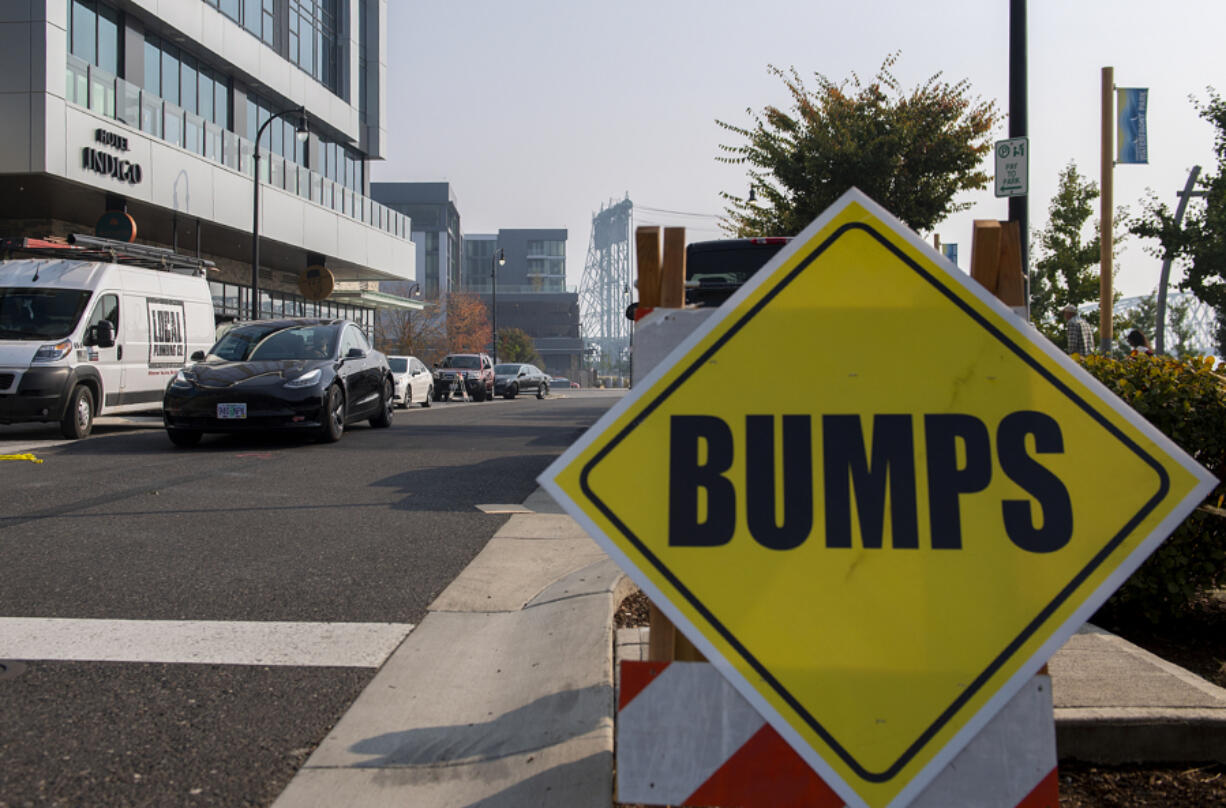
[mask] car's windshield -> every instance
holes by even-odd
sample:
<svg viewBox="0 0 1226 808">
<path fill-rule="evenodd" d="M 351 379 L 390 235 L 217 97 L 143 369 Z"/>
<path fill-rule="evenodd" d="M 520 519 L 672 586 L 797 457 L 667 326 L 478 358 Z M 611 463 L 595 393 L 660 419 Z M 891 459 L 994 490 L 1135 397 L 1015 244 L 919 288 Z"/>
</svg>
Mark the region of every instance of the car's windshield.
<svg viewBox="0 0 1226 808">
<path fill-rule="evenodd" d="M 517 364 L 497 364 L 494 369 L 496 375 L 515 375 L 519 372 L 521 365 Z"/>
<path fill-rule="evenodd" d="M 407 358 L 401 357 L 388 357 L 388 363 L 390 368 L 393 373 L 403 373 L 407 372 L 408 366 L 408 362 Z"/>
<path fill-rule="evenodd" d="M 67 336 L 72 333 L 90 297 L 90 291 L 59 289 L 0 288 L 0 339 L 54 339 Z"/>
<path fill-rule="evenodd" d="M 480 369 L 480 361 L 478 357 L 470 355 L 462 355 L 458 356 L 449 356 L 445 358 L 441 366 L 445 368 L 470 369 Z"/>
<path fill-rule="evenodd" d="M 254 324 L 235 328 L 227 332 L 210 350 L 210 354 L 214 357 L 230 361 L 263 361 L 325 359 L 333 356 L 340 328 L 336 325 L 316 325 L 292 327 L 267 324 Z"/>
</svg>

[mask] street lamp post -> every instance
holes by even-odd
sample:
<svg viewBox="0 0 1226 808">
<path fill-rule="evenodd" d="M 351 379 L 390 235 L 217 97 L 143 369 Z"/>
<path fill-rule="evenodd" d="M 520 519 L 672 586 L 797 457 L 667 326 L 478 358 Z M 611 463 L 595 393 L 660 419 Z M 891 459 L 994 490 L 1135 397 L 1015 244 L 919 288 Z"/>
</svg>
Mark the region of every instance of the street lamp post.
<svg viewBox="0 0 1226 808">
<path fill-rule="evenodd" d="M 493 360 L 496 366 L 498 363 L 498 341 L 496 295 L 497 282 L 496 281 L 496 272 L 497 266 L 505 265 L 505 249 L 499 248 L 492 253 L 491 260 L 492 302 L 491 308 L 492 316 Z"/>
<path fill-rule="evenodd" d="M 263 133 L 273 121 L 291 114 L 297 114 L 299 119 L 295 134 L 300 143 L 307 139 L 309 132 L 305 108 L 300 106 L 273 114 L 258 128 L 254 143 L 253 202 L 253 226 L 251 304 L 251 319 L 258 320 L 260 315 L 259 298 L 259 207 L 260 193 L 259 162 L 261 157 L 259 144 Z"/>
</svg>

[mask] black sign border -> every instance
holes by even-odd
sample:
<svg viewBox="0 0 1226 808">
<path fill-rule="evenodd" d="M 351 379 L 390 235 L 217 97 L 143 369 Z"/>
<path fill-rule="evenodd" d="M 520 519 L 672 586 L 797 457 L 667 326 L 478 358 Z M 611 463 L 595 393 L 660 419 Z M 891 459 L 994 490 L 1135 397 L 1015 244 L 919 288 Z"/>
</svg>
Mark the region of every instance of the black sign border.
<svg viewBox="0 0 1226 808">
<path fill-rule="evenodd" d="M 868 223 L 854 222 L 841 226 L 800 263 L 693 362 L 582 468 L 579 486 L 598 509 L 724 638 L 785 703 L 864 781 L 879 783 L 891 781 L 1014 654 L 1167 496 L 1171 483 L 1164 467 L 1087 402 L 1034 359 L 1026 351 Z M 694 595 L 611 510 L 592 490 L 588 479 L 594 467 L 782 291 L 842 236 L 854 230 L 867 233 L 1003 344 L 1155 470 L 1161 482 L 1158 491 L 1083 568 L 988 665 L 893 764 L 879 772 L 869 771 L 855 759 Z"/>
</svg>

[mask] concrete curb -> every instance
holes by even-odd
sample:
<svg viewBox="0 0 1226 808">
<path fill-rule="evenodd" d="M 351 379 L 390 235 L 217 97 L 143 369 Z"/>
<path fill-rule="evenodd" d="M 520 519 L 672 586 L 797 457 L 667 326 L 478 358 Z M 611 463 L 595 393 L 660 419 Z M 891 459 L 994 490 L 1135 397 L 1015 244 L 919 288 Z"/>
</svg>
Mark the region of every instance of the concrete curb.
<svg viewBox="0 0 1226 808">
<path fill-rule="evenodd" d="M 1048 667 L 1052 673 L 1058 750 L 1061 758 L 1106 764 L 1212 761 L 1226 762 L 1226 690 L 1103 629 L 1087 624 L 1053 657 Z"/>
<path fill-rule="evenodd" d="M 516 514 L 429 608 L 429 613 L 390 658 L 274 803 L 275 808 L 354 806 L 542 806 L 607 808 L 613 800 L 613 613 L 631 585 L 611 560 L 539 490 L 524 504 L 559 513 Z"/>
</svg>

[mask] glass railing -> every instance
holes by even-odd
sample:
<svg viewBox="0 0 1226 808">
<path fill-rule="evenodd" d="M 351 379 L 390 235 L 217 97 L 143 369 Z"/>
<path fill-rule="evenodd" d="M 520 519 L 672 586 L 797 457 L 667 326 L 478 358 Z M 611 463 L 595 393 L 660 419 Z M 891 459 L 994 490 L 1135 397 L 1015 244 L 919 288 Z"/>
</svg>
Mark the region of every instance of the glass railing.
<svg viewBox="0 0 1226 808">
<path fill-rule="evenodd" d="M 157 138 L 233 170 L 252 176 L 254 146 L 250 141 L 76 57 L 68 55 L 65 91 L 68 102 L 129 125 Z M 409 238 L 409 218 L 282 156 L 262 148 L 260 172 L 261 181 L 403 239 Z"/>
</svg>

